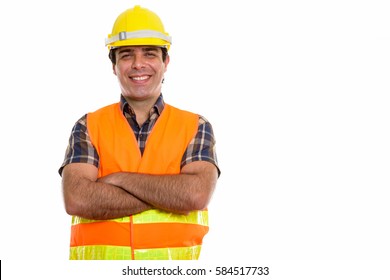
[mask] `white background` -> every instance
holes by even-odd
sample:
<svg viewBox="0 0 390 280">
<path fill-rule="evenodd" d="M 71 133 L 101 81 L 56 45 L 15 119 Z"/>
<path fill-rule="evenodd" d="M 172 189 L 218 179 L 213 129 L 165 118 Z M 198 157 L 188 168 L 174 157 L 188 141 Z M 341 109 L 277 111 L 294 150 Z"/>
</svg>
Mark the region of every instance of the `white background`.
<svg viewBox="0 0 390 280">
<path fill-rule="evenodd" d="M 57 171 L 62 162 L 72 126 L 83 114 L 119 100 L 120 90 L 107 56 L 104 40 L 118 14 L 137 3 L 157 13 L 173 39 L 163 93 L 167 103 L 204 115 L 213 125 L 217 141 L 218 157 L 222 173 L 209 208 L 210 218 L 210 233 L 205 237 L 201 260 L 206 262 L 244 260 L 343 262 L 372 262 L 390 260 L 389 185 L 390 150 L 389 146 L 390 40 L 390 10 L 385 1 L 248 1 L 74 1 L 25 0 L 0 3 L 1 77 L 0 89 L 1 153 L 1 211 L 0 258 L 8 260 L 52 260 L 62 262 L 68 258 L 70 217 L 65 213 L 61 193 L 61 180 Z"/>
</svg>

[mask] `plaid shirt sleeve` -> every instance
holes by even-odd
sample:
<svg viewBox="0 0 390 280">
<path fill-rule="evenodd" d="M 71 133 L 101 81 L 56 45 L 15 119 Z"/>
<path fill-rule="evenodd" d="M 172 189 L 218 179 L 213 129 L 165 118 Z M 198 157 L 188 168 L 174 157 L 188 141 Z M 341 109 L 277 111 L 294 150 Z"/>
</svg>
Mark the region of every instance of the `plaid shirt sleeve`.
<svg viewBox="0 0 390 280">
<path fill-rule="evenodd" d="M 211 123 L 204 117 L 200 115 L 199 122 L 198 131 L 196 135 L 189 144 L 182 159 L 181 167 L 189 163 L 197 161 L 207 161 L 214 164 L 217 168 L 220 175 L 220 171 L 218 166 L 215 143 L 216 143 Z"/>
<path fill-rule="evenodd" d="M 86 122 L 86 114 L 75 123 L 75 124 L 72 130 L 71 135 L 69 139 L 69 143 L 66 151 L 64 160 L 59 170 L 59 174 L 62 175 L 62 170 L 67 164 L 72 163 L 87 163 L 92 164 L 98 167 L 99 163 L 99 157 L 97 152 L 92 143 L 87 131 Z"/>
</svg>

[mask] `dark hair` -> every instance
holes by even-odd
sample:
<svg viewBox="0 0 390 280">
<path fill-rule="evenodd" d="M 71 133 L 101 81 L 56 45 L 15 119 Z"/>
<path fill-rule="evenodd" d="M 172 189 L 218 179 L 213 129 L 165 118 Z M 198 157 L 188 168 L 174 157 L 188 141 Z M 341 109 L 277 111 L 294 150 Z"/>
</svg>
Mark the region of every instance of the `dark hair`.
<svg viewBox="0 0 390 280">
<path fill-rule="evenodd" d="M 112 63 L 113 64 L 115 65 L 116 63 L 116 57 L 115 50 L 117 49 L 111 49 L 108 56 Z M 166 58 L 168 54 L 168 52 L 167 48 L 163 47 L 161 47 L 162 53 L 162 58 L 164 63 L 166 59 Z"/>
</svg>

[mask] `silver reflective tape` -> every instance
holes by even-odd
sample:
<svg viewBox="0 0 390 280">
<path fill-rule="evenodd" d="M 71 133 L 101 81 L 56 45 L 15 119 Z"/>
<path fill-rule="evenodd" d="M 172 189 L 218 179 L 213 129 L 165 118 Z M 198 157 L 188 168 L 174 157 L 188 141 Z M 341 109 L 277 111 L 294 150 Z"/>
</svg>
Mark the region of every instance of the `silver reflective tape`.
<svg viewBox="0 0 390 280">
<path fill-rule="evenodd" d="M 141 31 L 127 32 L 123 31 L 118 34 L 106 39 L 105 42 L 106 46 L 109 44 L 119 41 L 126 40 L 126 39 L 143 38 L 156 38 L 164 40 L 170 43 L 172 43 L 172 38 L 160 32 L 151 30 L 139 30 Z"/>
</svg>

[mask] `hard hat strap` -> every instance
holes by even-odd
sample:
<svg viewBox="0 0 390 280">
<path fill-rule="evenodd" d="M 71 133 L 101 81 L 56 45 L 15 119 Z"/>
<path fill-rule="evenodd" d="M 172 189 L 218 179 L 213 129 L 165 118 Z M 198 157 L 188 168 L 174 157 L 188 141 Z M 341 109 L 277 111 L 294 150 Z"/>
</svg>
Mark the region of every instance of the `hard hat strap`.
<svg viewBox="0 0 390 280">
<path fill-rule="evenodd" d="M 138 31 L 128 32 L 123 31 L 118 34 L 106 39 L 105 42 L 106 46 L 112 43 L 128 39 L 141 38 L 156 38 L 164 40 L 170 43 L 172 41 L 171 37 L 164 34 L 160 32 L 152 30 L 142 30 Z"/>
</svg>

